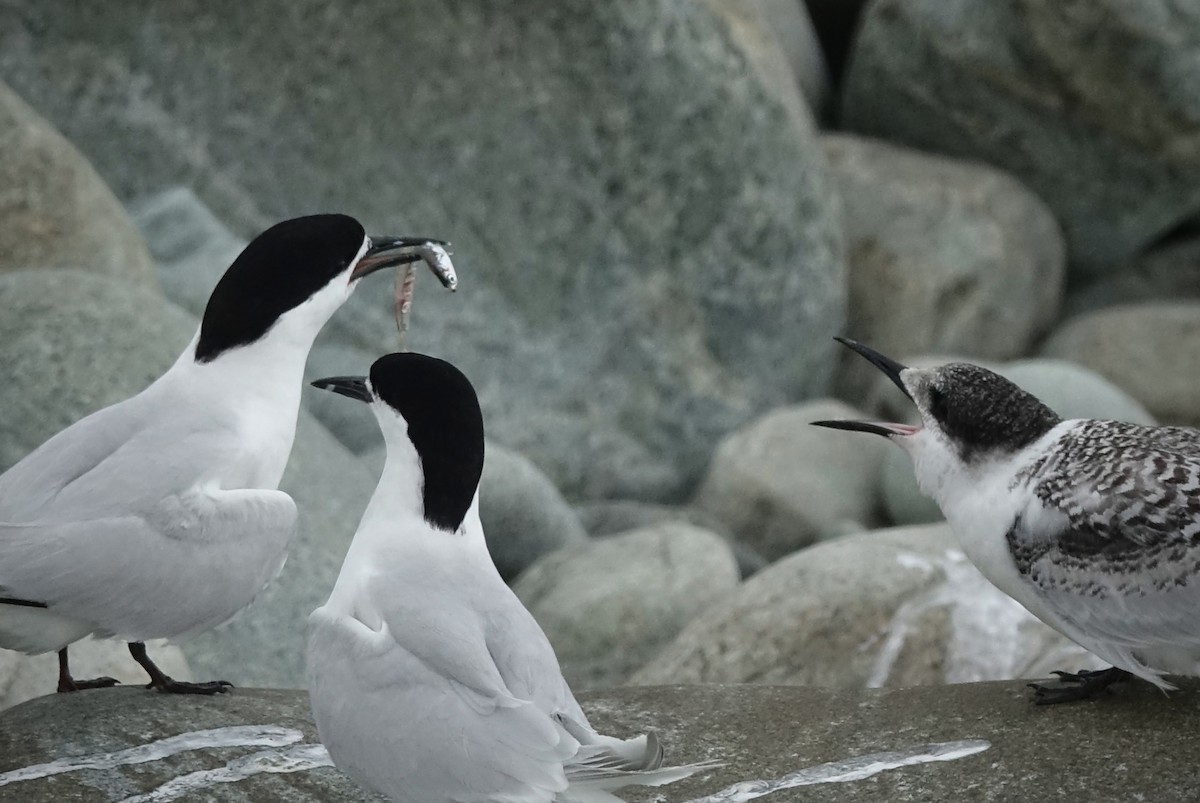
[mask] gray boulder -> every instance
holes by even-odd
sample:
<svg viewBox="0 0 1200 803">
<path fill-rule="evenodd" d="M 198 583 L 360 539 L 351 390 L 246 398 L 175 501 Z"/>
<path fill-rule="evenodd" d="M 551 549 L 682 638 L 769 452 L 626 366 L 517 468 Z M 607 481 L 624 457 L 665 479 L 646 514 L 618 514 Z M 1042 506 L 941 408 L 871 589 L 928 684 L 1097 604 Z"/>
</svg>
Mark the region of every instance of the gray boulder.
<svg viewBox="0 0 1200 803">
<path fill-rule="evenodd" d="M 1041 349 L 1041 355 L 1071 361 L 1087 367 L 1105 377 L 1140 402 L 1162 423 L 1200 426 L 1200 384 L 1195 380 L 1200 374 L 1200 302 L 1148 302 L 1106 308 L 1071 319 L 1051 334 Z"/>
<path fill-rule="evenodd" d="M 798 88 L 812 115 L 824 118 L 832 99 L 830 77 L 821 48 L 805 7 L 795 0 L 709 0 L 708 4 L 713 11 L 728 22 L 732 36 L 762 80 L 766 88 L 782 99 L 787 94 L 795 95 Z"/>
<path fill-rule="evenodd" d="M 1116 803 L 1142 799 L 1171 803 L 1191 801 L 1200 778 L 1191 754 L 1191 736 L 1200 725 L 1200 692 L 1196 682 L 1185 680 L 1180 691 L 1166 696 L 1147 684 L 1131 684 L 1098 703 L 1062 706 L 1051 712 L 1032 710 L 1023 682 L 862 691 L 755 685 L 690 686 L 610 689 L 582 693 L 579 700 L 593 725 L 604 732 L 628 737 L 653 727 L 660 736 L 669 765 L 714 760 L 722 764 L 664 788 L 629 787 L 619 794 L 631 803 L 671 800 L 719 801 L 746 800 L 747 790 L 792 803 L 903 803 L 981 799 L 981 790 L 1003 792 L 991 797 L 1041 803 L 1071 799 Z M 119 688 L 39 699 L 0 715 L 0 796 L 28 803 L 116 803 L 138 793 L 167 801 L 169 791 L 192 791 L 188 797 L 220 803 L 350 803 L 376 800 L 323 761 L 304 692 L 246 689 L 204 702 Z M 37 778 L 51 762 L 115 754 L 117 759 L 95 768 L 58 767 L 67 771 Z M 120 759 L 156 741 L 168 754 L 135 764 L 120 763 Z"/>
<path fill-rule="evenodd" d="M 134 395 L 167 369 L 188 342 L 197 326 L 195 319 L 148 289 L 81 271 L 42 270 L 0 274 L 0 361 L 22 381 L 8 384 L 0 406 L 7 412 L 0 424 L 0 471 L 5 470 L 50 436 L 92 411 Z M 196 676 L 204 678 L 220 677 L 236 682 L 302 686 L 304 629 L 307 615 L 325 599 L 377 478 L 310 416 L 301 412 L 292 454 L 280 488 L 293 496 L 299 509 L 299 531 L 284 570 L 249 609 L 222 627 L 184 642 L 182 648 Z"/>
<path fill-rule="evenodd" d="M 88 267 L 98 273 L 122 277 L 154 287 L 154 266 L 146 248 L 123 208 L 83 155 L 1 80 L 0 83 L 0 271 L 47 267 L 54 268 Z"/>
<path fill-rule="evenodd" d="M 549 1 L 457 5 L 431 0 L 396 5 L 376 0 L 349 14 L 331 14 L 323 1 L 156 7 L 152 15 L 131 0 L 62 15 L 33 0 L 18 0 L 0 27 L 0 75 L 28 97 L 86 153 L 123 199 L 135 199 L 184 182 L 243 238 L 282 218 L 322 209 L 344 209 L 376 231 L 438 235 L 453 240 L 463 288 L 456 296 L 420 289 L 411 337 L 412 349 L 450 358 L 480 387 L 495 439 L 529 456 L 571 498 L 679 498 L 699 475 L 718 437 L 767 408 L 826 392 L 835 359 L 826 335 L 841 328 L 845 302 L 840 236 L 813 124 L 785 108 L 759 80 L 726 24 L 705 4 L 676 0 L 569 6 Z M 383 352 L 396 340 L 389 291 L 362 289 L 341 321 L 350 342 Z M 130 35 L 128 19 L 144 20 L 143 35 Z"/>
<path fill-rule="evenodd" d="M 985 580 L 959 550 L 947 524 L 873 531 L 839 538 L 790 555 L 747 581 L 735 592 L 695 617 L 672 643 L 630 679 L 637 685 L 756 682 L 848 687 L 901 686 L 1043 676 L 1052 669 L 1099 665 L 1086 652 L 1042 623 Z"/>
<path fill-rule="evenodd" d="M 856 410 L 835 400 L 821 400 L 776 410 L 725 438 L 714 455 L 707 474 L 692 503 L 726 524 L 738 539 L 771 561 L 824 538 L 868 528 L 878 522 L 879 472 L 887 444 L 882 438 L 851 439 L 846 434 L 810 426 L 815 420 L 864 417 Z"/>
<path fill-rule="evenodd" d="M 246 244 L 245 240 L 234 235 L 188 187 L 177 186 L 139 199 L 130 205 L 130 214 L 149 248 L 157 267 L 159 280 L 164 294 L 170 301 L 198 317 L 202 316 L 213 288 Z"/>
<path fill-rule="evenodd" d="M 645 527 L 672 522 L 683 522 L 720 535 L 733 551 L 742 580 L 767 566 L 767 561 L 754 550 L 734 537 L 732 531 L 715 515 L 690 505 L 678 506 L 649 503 L 632 500 L 612 500 L 585 504 L 578 507 L 577 511 L 584 527 L 592 537 L 603 537 Z"/>
<path fill-rule="evenodd" d="M 880 0 L 869 5 L 861 22 L 844 88 L 842 123 L 846 128 L 938 153 L 985 162 L 1012 173 L 1046 201 L 1065 230 L 1072 269 L 1085 274 L 1115 270 L 1172 228 L 1200 212 L 1200 141 L 1192 136 L 1200 116 L 1200 95 L 1178 89 L 1200 84 L 1200 5 L 1163 0 L 1099 3 L 1089 0 L 1030 3 L 1019 0 Z"/>
<path fill-rule="evenodd" d="M 1121 389 L 1095 372 L 1073 363 L 1054 359 L 1027 359 L 1004 364 L 987 366 L 1036 396 L 1064 418 L 1095 418 L 1152 424 L 1156 421 L 1141 404 Z M 889 520 L 894 524 L 912 524 L 941 520 L 942 514 L 935 503 L 921 493 L 917 485 L 910 460 L 900 448 L 891 449 L 884 462 L 882 488 L 884 504 Z M 914 407 L 904 398 L 899 401 L 907 407 L 902 418 L 907 421 L 915 421 Z M 929 356 L 916 359 L 919 364 L 936 364 L 941 361 Z M 882 378 L 883 383 L 894 390 L 894 385 Z"/>
<path fill-rule="evenodd" d="M 940 350 L 1005 360 L 1026 353 L 1033 342 L 1055 319 L 1064 276 L 1065 251 L 1061 233 L 1046 205 L 1013 178 L 985 166 L 941 158 L 853 135 L 826 135 L 822 138 L 831 176 L 841 196 L 846 235 L 849 282 L 847 334 L 863 342 L 880 344 L 897 353 L 923 353 Z M 840 395 L 856 399 L 879 372 L 860 357 L 843 349 L 837 385 Z"/>
<path fill-rule="evenodd" d="M 1082 286 L 1069 291 L 1064 301 L 1062 314 L 1064 318 L 1111 306 L 1148 301 L 1161 301 L 1200 300 L 1200 237 L 1193 233 L 1139 255 L 1132 263 Z"/>
<path fill-rule="evenodd" d="M 518 578 L 513 589 L 545 631 L 555 649 L 565 677 L 576 688 L 618 685 L 670 641 L 691 618 L 738 585 L 738 570 L 730 550 L 719 536 L 689 524 L 671 522 L 596 540 L 545 555 Z"/>
<path fill-rule="evenodd" d="M 571 545 L 587 542 L 587 533 L 575 512 L 545 475 L 524 456 L 493 443 L 488 443 L 485 452 L 485 462 L 480 485 L 480 517 L 486 534 L 488 549 L 502 577 L 512 580 L 544 554 Z"/>
</svg>

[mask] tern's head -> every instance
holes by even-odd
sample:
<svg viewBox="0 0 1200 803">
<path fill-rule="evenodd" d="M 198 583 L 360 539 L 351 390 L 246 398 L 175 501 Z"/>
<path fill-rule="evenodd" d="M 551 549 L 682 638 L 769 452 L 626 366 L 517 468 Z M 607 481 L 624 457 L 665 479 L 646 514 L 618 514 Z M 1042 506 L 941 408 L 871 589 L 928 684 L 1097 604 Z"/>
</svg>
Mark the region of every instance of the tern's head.
<svg viewBox="0 0 1200 803">
<path fill-rule="evenodd" d="M 270 334 L 288 338 L 307 348 L 333 312 L 345 302 L 360 279 L 373 272 L 420 258 L 404 250 L 430 243 L 429 238 L 369 237 L 356 219 L 342 214 L 321 214 L 284 221 L 269 228 L 249 243 L 219 280 L 207 304 L 195 350 L 195 362 L 208 363 L 229 350 L 256 343 Z"/>
<path fill-rule="evenodd" d="M 475 497 L 484 463 L 484 436 L 482 416 L 477 396 L 469 380 L 451 363 L 417 353 L 393 353 L 380 358 L 371 367 L 370 377 L 334 377 L 313 381 L 313 385 L 371 404 L 382 428 L 388 452 L 387 464 L 414 465 L 419 469 L 416 476 L 425 520 L 435 528 L 449 532 L 458 531 Z"/>
<path fill-rule="evenodd" d="M 830 421 L 814 422 L 818 426 L 874 433 L 888 437 L 912 454 L 921 486 L 937 485 L 937 478 L 930 475 L 954 468 L 971 467 L 1010 455 L 1034 442 L 1062 420 L 1053 411 L 1034 396 L 998 374 L 973 364 L 955 363 L 927 369 L 909 368 L 855 341 L 836 338 L 864 357 L 884 373 L 917 407 L 921 423 L 917 425 L 858 421 Z"/>
</svg>

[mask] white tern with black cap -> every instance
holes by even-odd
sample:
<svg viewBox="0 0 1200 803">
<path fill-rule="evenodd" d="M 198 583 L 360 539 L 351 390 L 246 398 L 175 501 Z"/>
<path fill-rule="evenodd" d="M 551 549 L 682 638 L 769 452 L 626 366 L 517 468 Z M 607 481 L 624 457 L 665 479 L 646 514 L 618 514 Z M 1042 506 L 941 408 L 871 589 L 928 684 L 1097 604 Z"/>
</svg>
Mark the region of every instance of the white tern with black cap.
<svg viewBox="0 0 1200 803">
<path fill-rule="evenodd" d="M 1044 704 L 1093 697 L 1113 682 L 1133 675 L 1170 690 L 1164 675 L 1200 675 L 1200 443 L 1200 431 L 1182 427 L 1160 427 L 1090 419 L 1063 420 L 1038 399 L 997 374 L 972 364 L 956 363 L 928 369 L 908 368 L 861 344 L 837 338 L 881 369 L 917 406 L 921 425 L 854 421 L 813 422 L 819 426 L 868 432 L 888 437 L 910 454 L 921 489 L 938 503 L 969 558 L 990 581 L 1047 624 L 1114 666 L 1103 671 L 1058 672 L 1062 685 L 1034 685 L 1037 702 Z"/>
<path fill-rule="evenodd" d="M 470 382 L 451 364 L 417 353 L 380 357 L 366 377 L 333 377 L 312 383 L 369 404 L 378 419 L 386 445 L 386 461 L 378 486 L 366 509 L 329 600 L 310 616 L 307 661 L 311 702 L 320 737 L 336 765 L 360 783 L 401 803 L 478 802 L 620 801 L 611 791 L 626 785 L 662 786 L 711 765 L 663 767 L 663 750 L 654 734 L 623 740 L 596 733 L 562 675 L 554 651 L 538 624 L 500 577 L 490 557 L 480 521 L 478 487 L 484 460 L 484 430 L 478 401 Z"/>
<path fill-rule="evenodd" d="M 244 608 L 281 568 L 296 527 L 294 500 L 277 489 L 292 447 L 307 355 L 321 327 L 350 295 L 361 278 L 377 270 L 423 258 L 418 250 L 434 242 L 426 238 L 368 237 L 357 220 L 343 215 L 317 215 L 280 222 L 250 242 L 220 279 L 209 300 L 200 327 L 175 364 L 141 393 L 90 415 L 50 438 L 0 477 L 0 647 L 32 654 L 59 651 L 59 692 L 115 684 L 111 677 L 76 681 L 69 672 L 66 646 L 88 635 L 123 639 L 160 691 L 211 694 L 228 688 L 228 682 L 184 683 L 164 675 L 146 654 L 145 639 L 185 637 L 220 624 Z"/>
</svg>

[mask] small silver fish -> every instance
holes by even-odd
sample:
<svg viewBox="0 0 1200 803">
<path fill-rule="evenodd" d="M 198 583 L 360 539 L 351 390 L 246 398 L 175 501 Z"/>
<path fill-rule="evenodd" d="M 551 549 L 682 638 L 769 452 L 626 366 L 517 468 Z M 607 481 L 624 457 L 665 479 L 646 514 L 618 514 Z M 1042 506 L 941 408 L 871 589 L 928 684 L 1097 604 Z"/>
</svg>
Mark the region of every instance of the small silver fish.
<svg viewBox="0 0 1200 803">
<path fill-rule="evenodd" d="M 448 249 L 450 244 L 431 240 L 414 247 L 415 251 L 411 260 L 402 265 L 398 265 L 395 277 L 394 312 L 402 350 L 406 350 L 405 341 L 415 293 L 416 271 L 415 265 L 418 260 L 425 262 L 444 287 L 453 292 L 457 290 L 458 280 Z"/>
</svg>

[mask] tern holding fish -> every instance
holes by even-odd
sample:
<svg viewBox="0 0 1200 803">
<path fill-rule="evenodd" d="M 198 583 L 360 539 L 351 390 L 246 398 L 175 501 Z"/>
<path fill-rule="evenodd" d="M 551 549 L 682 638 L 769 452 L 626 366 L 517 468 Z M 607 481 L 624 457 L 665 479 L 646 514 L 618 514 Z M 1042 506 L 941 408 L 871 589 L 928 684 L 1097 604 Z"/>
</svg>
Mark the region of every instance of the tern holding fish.
<svg viewBox="0 0 1200 803">
<path fill-rule="evenodd" d="M 32 654 L 59 651 L 59 691 L 114 685 L 112 678 L 77 680 L 70 675 L 66 647 L 87 635 L 123 639 L 158 691 L 210 694 L 228 689 L 228 682 L 184 683 L 164 675 L 145 652 L 145 639 L 185 637 L 214 627 L 244 609 L 281 568 L 296 528 L 296 506 L 287 494 L 277 489 L 292 447 L 300 401 L 304 365 L 316 335 L 366 276 L 383 269 L 425 259 L 447 287 L 457 282 L 449 263 L 439 258 L 440 242 L 428 238 L 370 237 L 352 217 L 334 214 L 287 220 L 266 230 L 245 247 L 214 288 L 197 332 L 173 365 L 141 393 L 90 415 L 50 438 L 0 477 L 0 647 Z"/>
</svg>

